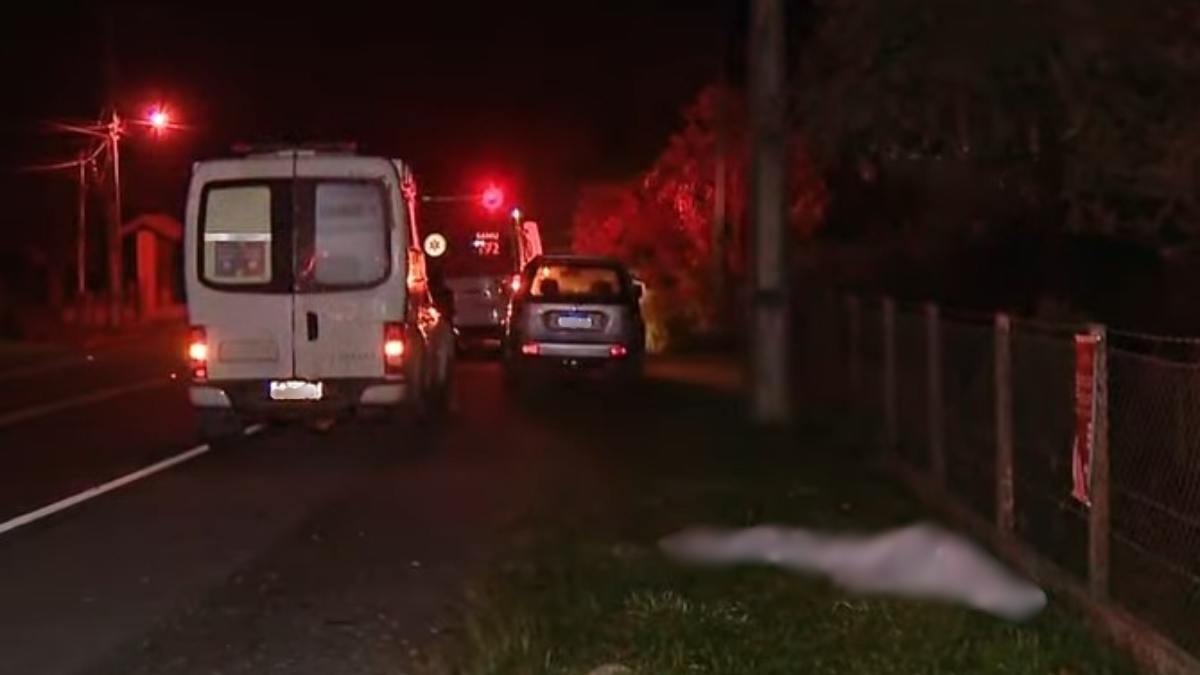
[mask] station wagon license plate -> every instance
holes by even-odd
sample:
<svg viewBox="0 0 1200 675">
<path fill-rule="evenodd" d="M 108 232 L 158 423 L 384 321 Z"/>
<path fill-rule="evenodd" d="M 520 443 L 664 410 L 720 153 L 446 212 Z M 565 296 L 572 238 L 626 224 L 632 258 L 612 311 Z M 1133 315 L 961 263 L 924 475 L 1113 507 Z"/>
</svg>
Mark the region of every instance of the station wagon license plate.
<svg viewBox="0 0 1200 675">
<path fill-rule="evenodd" d="M 560 314 L 556 320 L 557 326 L 562 329 L 571 329 L 576 330 L 593 328 L 593 321 L 591 316 L 584 314 Z"/>
<path fill-rule="evenodd" d="M 280 401 L 312 401 L 321 400 L 323 396 L 323 383 L 297 380 L 270 381 L 270 399 Z"/>
</svg>

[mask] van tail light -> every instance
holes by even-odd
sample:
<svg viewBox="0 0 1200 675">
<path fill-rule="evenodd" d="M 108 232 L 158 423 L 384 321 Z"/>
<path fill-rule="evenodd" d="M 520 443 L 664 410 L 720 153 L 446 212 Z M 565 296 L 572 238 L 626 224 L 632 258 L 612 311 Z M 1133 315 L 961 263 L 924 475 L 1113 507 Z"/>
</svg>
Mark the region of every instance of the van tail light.
<svg viewBox="0 0 1200 675">
<path fill-rule="evenodd" d="M 201 326 L 190 326 L 188 335 L 186 354 L 190 376 L 194 380 L 205 380 L 208 376 L 208 367 L 209 347 L 205 328 Z"/>
<path fill-rule="evenodd" d="M 528 342 L 521 345 L 521 353 L 526 356 L 536 356 L 540 354 L 540 346 L 536 343 L 532 342 Z"/>
<path fill-rule="evenodd" d="M 614 344 L 610 346 L 609 352 L 611 357 L 616 358 L 621 358 L 628 355 L 628 350 L 626 346 L 621 344 Z"/>
<path fill-rule="evenodd" d="M 513 293 L 519 292 L 522 286 L 522 278 L 520 274 L 515 274 L 511 277 L 510 284 L 510 288 Z"/>
<path fill-rule="evenodd" d="M 403 372 L 406 349 L 403 323 L 395 322 L 389 322 L 384 325 L 383 357 L 384 355 L 385 374 L 392 375 L 397 375 Z"/>
</svg>

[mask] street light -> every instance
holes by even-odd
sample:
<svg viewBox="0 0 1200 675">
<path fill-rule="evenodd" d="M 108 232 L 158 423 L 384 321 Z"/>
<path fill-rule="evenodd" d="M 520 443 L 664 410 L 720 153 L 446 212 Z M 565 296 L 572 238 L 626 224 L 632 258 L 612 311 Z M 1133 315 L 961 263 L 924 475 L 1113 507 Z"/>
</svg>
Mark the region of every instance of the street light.
<svg viewBox="0 0 1200 675">
<path fill-rule="evenodd" d="M 156 134 L 161 134 L 166 131 L 170 123 L 170 117 L 168 112 L 163 108 L 160 107 L 152 110 L 148 116 L 148 120 L 151 127 Z"/>
</svg>

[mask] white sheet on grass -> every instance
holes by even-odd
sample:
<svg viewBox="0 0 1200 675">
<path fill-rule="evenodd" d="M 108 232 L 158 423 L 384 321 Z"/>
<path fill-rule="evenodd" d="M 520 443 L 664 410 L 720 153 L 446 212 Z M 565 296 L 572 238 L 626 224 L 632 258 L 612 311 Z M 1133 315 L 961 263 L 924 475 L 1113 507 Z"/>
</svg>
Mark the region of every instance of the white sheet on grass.
<svg viewBox="0 0 1200 675">
<path fill-rule="evenodd" d="M 970 541 L 936 526 L 922 523 L 871 535 L 826 533 L 797 528 L 762 526 L 738 530 L 706 528 L 690 528 L 662 539 L 661 548 L 670 556 L 685 562 L 723 565 L 745 563 L 771 564 L 795 571 L 825 575 L 836 584 L 852 592 L 945 600 L 959 603 L 1010 620 L 1023 620 L 1038 614 L 1048 602 L 1041 588 L 1015 575 Z"/>
</svg>

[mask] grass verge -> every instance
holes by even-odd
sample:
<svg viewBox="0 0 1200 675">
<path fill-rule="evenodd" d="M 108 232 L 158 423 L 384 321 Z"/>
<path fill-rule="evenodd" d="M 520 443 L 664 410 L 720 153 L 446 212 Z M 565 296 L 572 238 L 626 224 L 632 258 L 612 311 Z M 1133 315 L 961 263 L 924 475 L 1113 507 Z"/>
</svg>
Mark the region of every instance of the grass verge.
<svg viewBox="0 0 1200 675">
<path fill-rule="evenodd" d="M 871 531 L 927 517 L 894 483 L 850 459 L 862 445 L 840 432 L 811 425 L 788 439 L 752 437 L 747 429 L 732 430 L 726 426 L 697 430 L 688 457 L 661 457 L 630 468 L 600 494 L 564 495 L 549 507 L 526 518 L 512 533 L 510 547 L 467 589 L 458 625 L 433 645 L 418 669 L 427 673 L 643 673 L 838 673 L 872 675 L 926 673 L 1073 675 L 1134 672 L 1128 662 L 1098 642 L 1052 598 L 1049 609 L 1030 622 L 1014 625 L 971 610 L 942 603 L 848 595 L 822 580 L 761 567 L 698 569 L 677 565 L 657 553 L 657 539 L 680 528 L 699 523 L 731 526 L 782 523 L 838 530 Z"/>
</svg>

